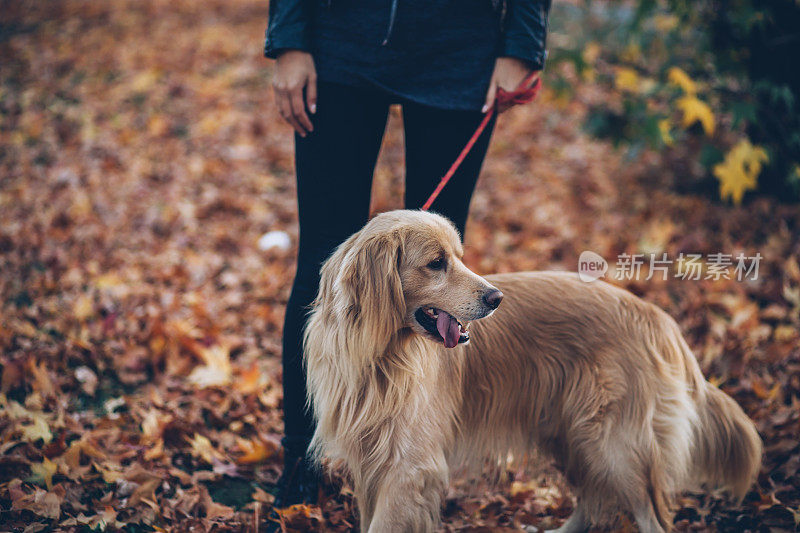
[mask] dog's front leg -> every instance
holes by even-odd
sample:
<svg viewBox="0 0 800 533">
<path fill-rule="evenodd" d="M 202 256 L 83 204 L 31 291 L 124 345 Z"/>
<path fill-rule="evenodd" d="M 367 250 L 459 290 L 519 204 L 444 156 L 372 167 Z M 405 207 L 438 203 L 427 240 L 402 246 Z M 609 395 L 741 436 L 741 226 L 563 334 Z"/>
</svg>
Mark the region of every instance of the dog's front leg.
<svg viewBox="0 0 800 533">
<path fill-rule="evenodd" d="M 417 532 L 426 533 L 434 531 L 440 520 L 441 501 L 447 487 L 447 469 L 443 459 L 440 464 L 428 465 L 423 468 L 412 465 L 398 465 L 384 473 L 375 493 L 373 514 L 369 517 L 362 514 L 362 530 L 371 533 L 398 532 Z"/>
</svg>

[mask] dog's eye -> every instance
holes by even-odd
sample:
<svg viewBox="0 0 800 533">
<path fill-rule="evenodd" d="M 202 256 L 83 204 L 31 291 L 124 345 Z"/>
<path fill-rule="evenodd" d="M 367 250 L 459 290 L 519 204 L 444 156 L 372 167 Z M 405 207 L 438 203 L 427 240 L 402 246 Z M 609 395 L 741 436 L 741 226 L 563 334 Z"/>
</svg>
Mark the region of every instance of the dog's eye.
<svg viewBox="0 0 800 533">
<path fill-rule="evenodd" d="M 441 270 L 445 269 L 446 265 L 446 263 L 445 259 L 440 257 L 434 260 L 427 264 L 427 268 L 428 268 L 432 270 Z"/>
</svg>

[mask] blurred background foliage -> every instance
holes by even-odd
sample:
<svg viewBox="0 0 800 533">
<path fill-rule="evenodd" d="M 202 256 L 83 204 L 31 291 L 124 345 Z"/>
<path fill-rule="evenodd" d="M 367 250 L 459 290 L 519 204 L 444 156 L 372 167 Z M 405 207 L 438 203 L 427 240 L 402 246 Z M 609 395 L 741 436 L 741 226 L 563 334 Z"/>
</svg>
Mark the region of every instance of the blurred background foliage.
<svg viewBox="0 0 800 533">
<path fill-rule="evenodd" d="M 553 7 L 548 80 L 552 89 L 565 99 L 572 97 L 577 78 L 602 85 L 603 98 L 591 104 L 584 128 L 591 134 L 627 148 L 632 158 L 648 146 L 684 161 L 676 165 L 676 186 L 704 190 L 738 206 L 748 194 L 769 194 L 793 203 L 800 199 L 800 0 L 647 0 L 615 1 L 577 0 L 573 2 L 556 2 Z"/>
</svg>

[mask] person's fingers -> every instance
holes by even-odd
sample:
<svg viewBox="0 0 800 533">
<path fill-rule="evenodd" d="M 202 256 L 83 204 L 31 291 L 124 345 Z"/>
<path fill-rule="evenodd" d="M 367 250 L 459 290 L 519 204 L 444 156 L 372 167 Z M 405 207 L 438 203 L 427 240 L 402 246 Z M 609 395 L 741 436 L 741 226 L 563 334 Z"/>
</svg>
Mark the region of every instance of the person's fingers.
<svg viewBox="0 0 800 533">
<path fill-rule="evenodd" d="M 312 74 L 309 78 L 308 82 L 306 86 L 306 101 L 308 109 L 312 114 L 316 113 L 317 93 L 317 85 L 316 76 Z"/>
<path fill-rule="evenodd" d="M 299 88 L 291 92 L 290 101 L 293 117 L 302 127 L 305 130 L 304 133 L 313 131 L 313 126 L 305 110 L 305 104 L 303 97 L 302 88 Z"/>
<path fill-rule="evenodd" d="M 486 97 L 485 103 L 482 109 L 482 112 L 485 113 L 494 105 L 497 92 L 497 84 L 496 79 L 492 76 L 489 86 Z"/>
<path fill-rule="evenodd" d="M 299 135 L 302 137 L 305 137 L 307 133 L 305 129 L 297 120 L 297 118 L 290 112 L 288 121 Z"/>
<path fill-rule="evenodd" d="M 497 105 L 497 110 L 498 114 L 500 114 L 506 111 L 515 105 L 516 104 L 510 103 L 502 103 L 498 102 Z M 500 89 L 498 90 L 502 90 L 504 89 Z"/>
<path fill-rule="evenodd" d="M 512 105 L 498 101 L 495 104 L 498 115 L 508 110 Z M 508 91 L 501 86 L 503 85 L 498 84 L 497 91 L 499 96 L 500 91 Z"/>
<path fill-rule="evenodd" d="M 501 90 L 507 91 L 510 93 L 521 90 L 527 90 L 532 88 L 536 84 L 541 72 L 536 71 L 528 81 L 526 78 L 530 73 L 526 74 L 520 82 L 512 89 L 504 89 L 502 84 L 499 84 L 497 89 L 498 95 Z M 502 103 L 498 102 L 496 104 L 498 115 L 517 105 L 513 102 L 509 103 Z"/>
<path fill-rule="evenodd" d="M 305 130 L 297 121 L 293 115 L 289 93 L 284 90 L 276 91 L 279 113 L 283 119 L 293 127 L 301 136 L 305 136 Z"/>
</svg>

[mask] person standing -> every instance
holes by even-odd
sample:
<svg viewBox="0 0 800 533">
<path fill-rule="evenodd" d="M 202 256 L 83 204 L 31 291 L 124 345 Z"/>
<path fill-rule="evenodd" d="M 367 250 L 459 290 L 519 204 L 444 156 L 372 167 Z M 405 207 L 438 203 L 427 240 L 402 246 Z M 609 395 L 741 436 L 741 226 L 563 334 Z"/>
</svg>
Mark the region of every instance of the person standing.
<svg viewBox="0 0 800 533">
<path fill-rule="evenodd" d="M 302 362 L 302 335 L 309 307 L 318 292 L 320 266 L 338 245 L 368 221 L 372 179 L 391 104 L 401 104 L 405 139 L 406 182 L 405 207 L 420 208 L 494 103 L 499 87 L 511 92 L 531 73 L 542 71 L 546 56 L 546 34 L 550 0 L 271 0 L 264 54 L 276 60 L 272 81 L 278 112 L 295 129 L 295 157 L 299 226 L 298 265 L 287 306 L 283 334 L 284 468 L 274 506 L 278 508 L 298 503 L 316 503 L 319 475 L 305 455 L 314 429 L 313 417 L 306 407 L 306 378 Z M 489 142 L 494 123 L 493 119 L 431 209 L 451 219 L 464 236 L 470 201 Z"/>
</svg>

